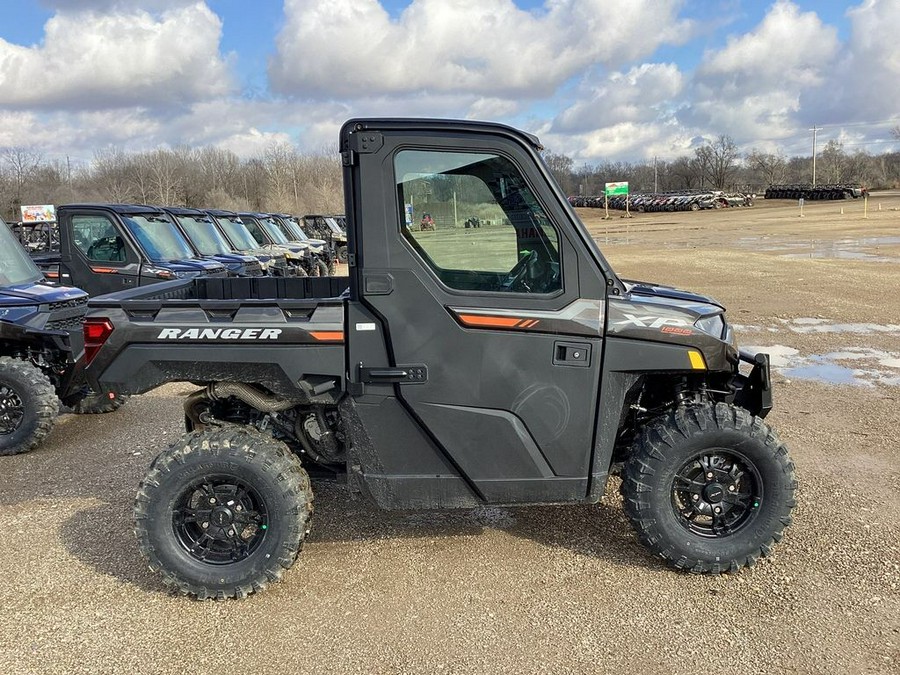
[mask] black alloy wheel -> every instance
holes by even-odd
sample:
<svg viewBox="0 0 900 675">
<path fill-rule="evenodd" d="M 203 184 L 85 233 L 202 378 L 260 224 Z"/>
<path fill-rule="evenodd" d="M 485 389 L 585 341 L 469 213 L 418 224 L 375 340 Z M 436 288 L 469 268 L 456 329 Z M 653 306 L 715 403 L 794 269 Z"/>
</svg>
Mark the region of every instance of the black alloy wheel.
<svg viewBox="0 0 900 675">
<path fill-rule="evenodd" d="M 237 476 L 213 475 L 189 485 L 176 500 L 172 513 L 172 526 L 179 543 L 190 557 L 200 562 L 215 565 L 230 564 L 241 561 L 249 556 L 263 543 L 268 527 L 268 515 L 264 502 L 256 491 Z"/>
<path fill-rule="evenodd" d="M 759 473 L 753 463 L 738 453 L 723 448 L 704 452 L 685 462 L 675 475 L 672 485 L 671 495 L 672 507 L 682 527 L 695 534 L 710 538 L 730 536 L 750 524 L 763 499 L 763 486 Z"/>
<path fill-rule="evenodd" d="M 13 433 L 20 427 L 25 414 L 25 409 L 22 400 L 16 391 L 10 385 L 2 385 L 0 388 L 0 434 L 5 436 Z"/>
</svg>

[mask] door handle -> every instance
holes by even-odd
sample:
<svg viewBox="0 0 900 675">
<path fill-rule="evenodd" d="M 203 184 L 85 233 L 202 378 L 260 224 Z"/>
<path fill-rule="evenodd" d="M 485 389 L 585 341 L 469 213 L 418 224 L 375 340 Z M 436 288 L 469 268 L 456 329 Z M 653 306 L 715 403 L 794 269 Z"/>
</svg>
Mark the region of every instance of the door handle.
<svg viewBox="0 0 900 675">
<path fill-rule="evenodd" d="M 359 372 L 359 380 L 363 383 L 400 383 L 421 384 L 426 382 L 428 378 L 428 373 L 427 366 L 423 365 L 416 365 L 396 367 L 363 367 L 360 363 Z"/>
<path fill-rule="evenodd" d="M 591 358 L 591 345 L 587 343 L 582 343 L 555 341 L 553 347 L 553 364 L 558 365 L 582 367 L 589 367 Z"/>
</svg>

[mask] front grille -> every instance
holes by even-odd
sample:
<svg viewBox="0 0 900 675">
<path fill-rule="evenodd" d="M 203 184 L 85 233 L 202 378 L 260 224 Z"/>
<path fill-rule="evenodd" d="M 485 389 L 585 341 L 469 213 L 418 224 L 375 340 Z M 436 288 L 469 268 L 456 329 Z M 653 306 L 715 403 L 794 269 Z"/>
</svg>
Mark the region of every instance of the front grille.
<svg viewBox="0 0 900 675">
<path fill-rule="evenodd" d="M 246 262 L 245 269 L 245 273 L 250 276 L 262 276 L 263 272 L 261 264 L 257 261 Z"/>
<path fill-rule="evenodd" d="M 87 305 L 88 299 L 87 295 L 69 300 L 49 303 L 48 308 L 51 312 L 58 310 L 83 306 Z"/>
<path fill-rule="evenodd" d="M 83 322 L 83 315 L 79 316 L 55 320 L 49 320 L 46 324 L 46 328 L 50 330 L 62 330 L 67 331 L 80 330 Z"/>
</svg>

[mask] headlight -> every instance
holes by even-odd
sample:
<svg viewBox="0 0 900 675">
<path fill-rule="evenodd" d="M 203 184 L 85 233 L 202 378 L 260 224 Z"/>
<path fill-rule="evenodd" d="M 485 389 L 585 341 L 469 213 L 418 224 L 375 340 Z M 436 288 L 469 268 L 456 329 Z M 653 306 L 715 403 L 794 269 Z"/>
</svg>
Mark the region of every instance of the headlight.
<svg viewBox="0 0 900 675">
<path fill-rule="evenodd" d="M 722 339 L 724 334 L 725 324 L 724 317 L 720 314 L 715 314 L 717 315 L 708 316 L 698 319 L 695 323 L 695 327 L 708 334 L 718 339 Z"/>
</svg>

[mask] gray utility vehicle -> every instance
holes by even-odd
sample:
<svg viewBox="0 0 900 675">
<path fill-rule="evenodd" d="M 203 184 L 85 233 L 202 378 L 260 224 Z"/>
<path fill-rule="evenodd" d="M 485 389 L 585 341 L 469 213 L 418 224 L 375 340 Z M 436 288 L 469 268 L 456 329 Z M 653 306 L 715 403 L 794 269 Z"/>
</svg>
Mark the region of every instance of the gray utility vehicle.
<svg viewBox="0 0 900 675">
<path fill-rule="evenodd" d="M 699 573 L 735 571 L 769 553 L 791 519 L 796 483 L 786 448 L 763 420 L 771 405 L 768 358 L 739 352 L 721 306 L 709 298 L 659 285 L 621 280 L 610 267 L 541 160 L 538 139 L 508 127 L 488 123 L 372 119 L 347 122 L 340 135 L 350 239 L 349 278 L 230 278 L 175 281 L 91 299 L 87 321 L 88 378 L 94 387 L 137 394 L 178 379 L 200 385 L 185 401 L 187 434 L 155 458 L 139 488 L 135 505 L 136 531 L 141 550 L 168 585 L 184 593 L 213 598 L 244 596 L 281 577 L 294 562 L 312 523 L 313 495 L 309 475 L 338 477 L 385 509 L 424 509 L 501 504 L 593 503 L 602 498 L 610 473 L 621 473 L 626 513 L 651 552 L 677 568 Z M 449 227 L 423 232 L 406 227 L 406 203 L 434 213 L 476 215 L 486 224 L 479 228 Z"/>
<path fill-rule="evenodd" d="M 318 237 L 331 241 L 336 256 L 339 262 L 343 263 L 347 263 L 348 248 L 347 244 L 348 240 L 347 234 L 340 226 L 336 216 L 310 215 L 305 215 L 302 220 L 304 230 L 311 237 Z"/>
</svg>

